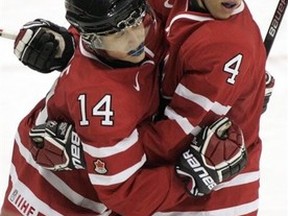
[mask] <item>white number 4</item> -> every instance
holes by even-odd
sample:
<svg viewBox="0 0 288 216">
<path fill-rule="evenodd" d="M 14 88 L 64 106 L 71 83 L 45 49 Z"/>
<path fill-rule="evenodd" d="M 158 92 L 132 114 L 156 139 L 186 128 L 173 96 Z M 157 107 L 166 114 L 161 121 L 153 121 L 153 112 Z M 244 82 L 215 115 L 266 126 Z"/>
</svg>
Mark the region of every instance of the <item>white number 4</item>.
<svg viewBox="0 0 288 216">
<path fill-rule="evenodd" d="M 92 111 L 92 115 L 95 116 L 102 116 L 101 125 L 106 126 L 111 126 L 113 125 L 113 121 L 111 120 L 114 115 L 114 113 L 111 109 L 111 99 L 112 99 L 111 95 L 106 95 L 93 107 Z M 83 126 L 89 125 L 89 120 L 87 119 L 86 108 L 86 96 L 85 94 L 81 94 L 78 98 L 78 100 L 80 104 L 80 108 L 81 116 L 80 125 Z"/>
<path fill-rule="evenodd" d="M 238 54 L 238 55 L 234 57 L 226 63 L 224 67 L 224 71 L 231 74 L 231 78 L 230 76 L 227 80 L 228 83 L 233 84 L 235 83 L 236 77 L 239 73 L 239 69 L 242 59 L 242 54 Z"/>
</svg>

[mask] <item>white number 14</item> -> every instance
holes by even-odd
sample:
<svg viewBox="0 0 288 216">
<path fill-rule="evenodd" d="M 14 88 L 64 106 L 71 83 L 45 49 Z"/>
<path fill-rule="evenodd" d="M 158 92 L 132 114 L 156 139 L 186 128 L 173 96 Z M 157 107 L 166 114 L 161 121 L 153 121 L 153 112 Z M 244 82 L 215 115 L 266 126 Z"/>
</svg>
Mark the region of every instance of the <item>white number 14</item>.
<svg viewBox="0 0 288 216">
<path fill-rule="evenodd" d="M 92 115 L 95 116 L 102 116 L 101 125 L 108 126 L 112 126 L 113 124 L 112 117 L 114 116 L 114 112 L 111 109 L 111 99 L 112 99 L 111 95 L 106 95 L 93 107 L 92 111 Z M 87 119 L 86 106 L 86 96 L 85 94 L 81 94 L 78 98 L 79 103 L 80 107 L 81 116 L 80 125 L 83 126 L 89 125 L 89 120 Z"/>
</svg>

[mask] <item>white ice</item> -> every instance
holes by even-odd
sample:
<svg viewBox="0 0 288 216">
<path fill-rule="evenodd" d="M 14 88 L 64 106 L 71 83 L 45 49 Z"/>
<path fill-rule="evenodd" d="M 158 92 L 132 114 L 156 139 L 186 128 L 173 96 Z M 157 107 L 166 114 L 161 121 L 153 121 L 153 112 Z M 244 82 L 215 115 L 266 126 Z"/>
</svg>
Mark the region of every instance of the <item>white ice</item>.
<svg viewBox="0 0 288 216">
<path fill-rule="evenodd" d="M 271 72 L 276 79 L 276 85 L 267 112 L 262 116 L 261 123 L 261 135 L 263 142 L 263 153 L 261 161 L 261 174 L 260 205 L 259 216 L 288 216 L 288 171 L 286 158 L 288 150 L 288 115 L 286 111 L 288 110 L 288 16 L 286 13 L 269 56 L 267 63 L 267 70 Z M 52 84 L 58 73 L 45 75 L 34 72 L 20 63 L 13 54 L 13 41 L 0 38 L 0 144 L 1 148 L 0 153 L 0 205 L 2 204 L 4 195 L 7 185 L 10 166 L 10 161 L 13 144 L 13 139 L 18 123 L 45 94 Z M 54 0 L 1 0 L 0 9 L 0 28 L 11 29 L 16 31 L 25 23 L 39 17 L 53 21 L 64 26 L 69 26 L 64 17 L 64 1 Z M 264 38 L 278 2 L 277 0 L 246 0 L 251 10 Z M 226 33 L 229 34 L 229 28 Z"/>
</svg>

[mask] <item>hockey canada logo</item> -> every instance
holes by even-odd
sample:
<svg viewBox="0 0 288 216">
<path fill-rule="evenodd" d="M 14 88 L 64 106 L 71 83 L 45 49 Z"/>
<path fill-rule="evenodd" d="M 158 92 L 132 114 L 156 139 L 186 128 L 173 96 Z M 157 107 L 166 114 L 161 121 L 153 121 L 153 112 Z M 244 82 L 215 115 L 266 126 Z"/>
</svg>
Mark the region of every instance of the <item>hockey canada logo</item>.
<svg viewBox="0 0 288 216">
<path fill-rule="evenodd" d="M 105 166 L 105 163 L 99 159 L 98 159 L 94 162 L 95 168 L 96 173 L 103 174 L 107 173 L 107 170 Z"/>
</svg>

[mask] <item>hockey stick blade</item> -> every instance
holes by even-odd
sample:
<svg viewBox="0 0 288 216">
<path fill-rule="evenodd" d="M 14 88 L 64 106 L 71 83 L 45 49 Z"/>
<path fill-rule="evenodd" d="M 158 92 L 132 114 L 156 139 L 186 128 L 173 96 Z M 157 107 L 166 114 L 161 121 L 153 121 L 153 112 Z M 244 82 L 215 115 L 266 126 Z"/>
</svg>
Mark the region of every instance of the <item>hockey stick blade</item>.
<svg viewBox="0 0 288 216">
<path fill-rule="evenodd" d="M 279 0 L 277 7 L 270 24 L 264 41 L 264 45 L 266 50 L 267 58 L 269 54 L 274 41 L 276 36 L 286 9 L 287 7 L 288 0 Z"/>
<path fill-rule="evenodd" d="M 17 35 L 17 33 L 11 31 L 3 30 L 5 29 L 0 29 L 0 37 L 7 38 L 5 39 L 15 40 Z"/>
</svg>

